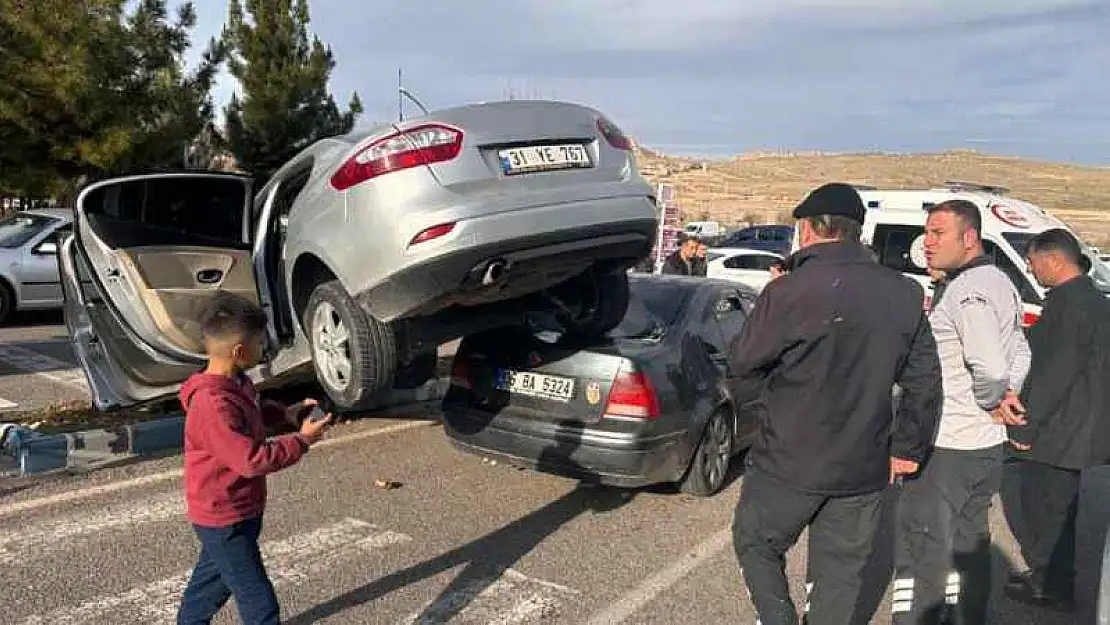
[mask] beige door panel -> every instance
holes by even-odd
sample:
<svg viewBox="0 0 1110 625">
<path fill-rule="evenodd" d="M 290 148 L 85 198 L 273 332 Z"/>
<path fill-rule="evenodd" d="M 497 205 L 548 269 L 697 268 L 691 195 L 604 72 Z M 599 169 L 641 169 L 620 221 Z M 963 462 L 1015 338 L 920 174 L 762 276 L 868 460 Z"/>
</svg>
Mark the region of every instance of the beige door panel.
<svg viewBox="0 0 1110 625">
<path fill-rule="evenodd" d="M 258 296 L 250 251 L 216 248 L 173 246 L 148 246 L 115 250 L 113 254 L 130 281 L 134 284 L 158 330 L 173 344 L 188 351 L 201 353 L 202 345 L 198 317 L 203 307 L 218 289 L 237 294 L 257 303 Z M 198 277 L 214 272 L 219 272 L 219 278 L 211 283 L 202 283 Z"/>
</svg>

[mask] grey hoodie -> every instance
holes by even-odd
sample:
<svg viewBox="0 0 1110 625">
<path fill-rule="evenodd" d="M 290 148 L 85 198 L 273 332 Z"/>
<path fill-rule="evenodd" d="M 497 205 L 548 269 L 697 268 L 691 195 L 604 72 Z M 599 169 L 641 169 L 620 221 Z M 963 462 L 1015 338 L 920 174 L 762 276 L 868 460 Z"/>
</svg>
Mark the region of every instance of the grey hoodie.
<svg viewBox="0 0 1110 625">
<path fill-rule="evenodd" d="M 937 289 L 929 319 L 936 342 L 942 369 L 944 396 L 942 413 L 935 445 L 939 448 L 962 450 L 984 449 L 1001 444 L 1006 440 L 1006 426 L 992 422 L 990 411 L 1000 403 L 1007 390 L 1020 391 L 1030 366 L 1030 350 L 1021 326 L 1023 314 L 1021 298 L 1009 278 L 985 257 L 979 257 L 964 267 L 953 272 Z"/>
</svg>

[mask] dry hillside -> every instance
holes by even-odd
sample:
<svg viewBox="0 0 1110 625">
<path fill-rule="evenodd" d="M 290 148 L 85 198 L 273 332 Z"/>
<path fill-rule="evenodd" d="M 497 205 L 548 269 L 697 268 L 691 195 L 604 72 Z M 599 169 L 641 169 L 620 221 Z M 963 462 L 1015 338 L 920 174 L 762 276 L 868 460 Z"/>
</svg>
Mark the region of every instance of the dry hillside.
<svg viewBox="0 0 1110 625">
<path fill-rule="evenodd" d="M 777 155 L 754 154 L 723 160 L 702 160 L 664 156 L 645 147 L 636 151 L 640 169 L 649 181 L 673 183 L 684 220 L 714 219 L 733 226 L 750 222 L 763 223 L 785 220 L 788 211 L 811 189 L 827 181 L 840 181 L 889 188 L 927 188 L 951 179 L 1009 187 L 1013 196 L 1036 203 L 1068 223 L 1093 245 L 1110 245 L 1110 168 L 1091 168 L 1013 158 L 995 157 L 969 151 L 916 155 L 855 154 L 839 155 L 812 153 Z"/>
</svg>

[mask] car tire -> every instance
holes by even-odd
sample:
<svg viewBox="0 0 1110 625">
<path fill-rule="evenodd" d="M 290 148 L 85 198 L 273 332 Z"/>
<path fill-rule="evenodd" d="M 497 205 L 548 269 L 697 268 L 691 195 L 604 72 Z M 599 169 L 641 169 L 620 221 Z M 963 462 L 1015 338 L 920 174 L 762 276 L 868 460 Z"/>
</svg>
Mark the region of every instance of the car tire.
<svg viewBox="0 0 1110 625">
<path fill-rule="evenodd" d="M 713 496 L 724 487 L 733 453 L 733 435 L 731 422 L 723 411 L 715 411 L 707 422 L 694 452 L 693 458 L 681 483 L 681 490 L 685 493 L 701 497 Z"/>
<path fill-rule="evenodd" d="M 330 281 L 317 286 L 310 296 L 304 317 L 304 328 L 311 347 L 313 364 L 317 379 L 339 412 L 349 412 L 368 408 L 385 392 L 391 390 L 397 366 L 395 335 L 391 328 L 363 312 L 338 281 Z"/>
<path fill-rule="evenodd" d="M 394 389 L 415 389 L 421 387 L 429 380 L 435 378 L 436 370 L 438 363 L 438 351 L 419 353 L 412 361 L 405 365 L 398 365 L 394 382 Z"/>
<path fill-rule="evenodd" d="M 629 278 L 627 271 L 601 272 L 591 269 L 571 280 L 564 291 L 573 293 L 576 311 L 574 314 L 566 314 L 560 319 L 569 333 L 584 337 L 600 336 L 617 326 L 626 314 L 630 299 Z"/>
<path fill-rule="evenodd" d="M 14 312 L 15 307 L 15 298 L 12 288 L 5 282 L 0 279 L 0 325 L 7 323 Z"/>
</svg>

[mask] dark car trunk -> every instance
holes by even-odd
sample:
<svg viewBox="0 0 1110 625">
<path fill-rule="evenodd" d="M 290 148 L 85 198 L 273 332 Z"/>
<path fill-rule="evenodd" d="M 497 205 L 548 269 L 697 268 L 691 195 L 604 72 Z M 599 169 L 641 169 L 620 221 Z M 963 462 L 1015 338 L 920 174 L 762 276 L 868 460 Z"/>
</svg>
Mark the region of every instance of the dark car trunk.
<svg viewBox="0 0 1110 625">
<path fill-rule="evenodd" d="M 547 420 L 593 424 L 600 420 L 618 373 L 632 371 L 644 350 L 639 341 L 625 339 L 591 343 L 587 349 L 571 343 L 547 342 L 527 332 L 503 330 L 485 335 L 476 341 L 471 336 L 456 356 L 452 383 L 462 392 L 449 393 L 445 405 L 460 402 L 470 409 L 496 414 L 505 412 Z"/>
</svg>

